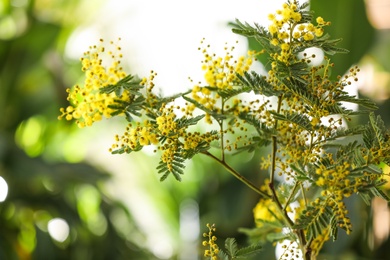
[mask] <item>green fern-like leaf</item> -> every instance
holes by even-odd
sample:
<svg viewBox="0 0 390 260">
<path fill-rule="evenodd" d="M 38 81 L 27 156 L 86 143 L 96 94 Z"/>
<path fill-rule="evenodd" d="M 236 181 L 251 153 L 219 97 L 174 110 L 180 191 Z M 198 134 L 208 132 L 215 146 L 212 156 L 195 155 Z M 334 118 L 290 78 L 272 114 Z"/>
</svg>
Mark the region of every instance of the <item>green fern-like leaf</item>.
<svg viewBox="0 0 390 260">
<path fill-rule="evenodd" d="M 234 33 L 247 37 L 253 37 L 261 46 L 268 53 L 272 53 L 277 52 L 277 51 L 279 47 L 274 46 L 270 43 L 270 39 L 272 39 L 272 37 L 270 33 L 263 26 L 256 24 L 252 26 L 247 23 L 243 23 L 236 19 L 236 23 L 234 24 L 235 28 L 232 29 L 233 33 Z"/>
<path fill-rule="evenodd" d="M 253 152 L 262 147 L 265 147 L 272 143 L 270 139 L 267 139 L 260 136 L 254 136 L 249 139 L 249 144 L 243 145 L 238 147 L 236 151 L 238 152 L 236 154 L 246 151 L 249 153 Z"/>
<path fill-rule="evenodd" d="M 312 126 L 309 118 L 306 116 L 302 114 L 294 113 L 284 114 L 286 115 L 279 114 L 273 111 L 270 111 L 273 115 L 275 119 L 285 121 L 290 122 L 301 128 L 305 130 L 310 131 L 312 130 Z"/>
<path fill-rule="evenodd" d="M 317 107 L 320 105 L 319 100 L 318 98 L 313 96 L 313 95 L 307 88 L 307 82 L 303 82 L 300 80 L 295 79 L 297 78 L 287 78 L 281 77 L 277 75 L 279 81 L 280 80 L 288 89 L 288 90 L 297 95 L 309 106 L 311 106 L 307 108 L 313 107 Z M 286 96 L 289 93 L 285 93 Z"/>
<path fill-rule="evenodd" d="M 174 155 L 174 159 L 171 163 L 171 167 L 169 167 L 167 163 L 162 161 L 163 160 L 160 161 L 158 166 L 157 167 L 158 174 L 162 174 L 161 178 L 160 176 L 160 181 L 164 181 L 171 173 L 174 176 L 177 181 L 181 181 L 181 175 L 183 175 L 185 166 L 183 163 L 184 163 L 185 159 L 183 159 L 179 153 L 175 153 Z"/>
<path fill-rule="evenodd" d="M 338 102 L 344 102 L 353 103 L 361 106 L 366 108 L 370 110 L 374 110 L 378 109 L 377 105 L 372 100 L 365 98 L 358 98 L 355 96 L 351 96 L 343 92 L 343 94 L 339 95 L 334 97 L 334 100 Z"/>
<path fill-rule="evenodd" d="M 193 104 L 198 108 L 205 112 L 211 116 L 216 120 L 219 121 L 219 120 L 223 120 L 227 118 L 226 115 L 220 114 L 215 111 L 211 110 L 207 108 L 203 105 L 193 99 L 190 98 L 186 96 L 183 96 L 183 99 Z"/>
<path fill-rule="evenodd" d="M 250 245 L 249 246 L 238 249 L 237 243 L 235 239 L 233 238 L 227 238 L 225 241 L 225 245 L 226 253 L 222 254 L 224 258 L 222 259 L 227 259 L 231 260 L 236 259 L 249 259 L 247 258 L 255 255 L 260 252 L 262 248 L 260 244 L 259 243 L 255 243 Z"/>
<path fill-rule="evenodd" d="M 369 118 L 370 124 L 375 134 L 376 140 L 378 146 L 381 147 L 382 145 L 385 141 L 385 135 L 387 131 L 384 123 L 380 116 L 375 117 L 374 113 L 370 113 Z"/>
<path fill-rule="evenodd" d="M 321 48 L 325 53 L 329 55 L 333 55 L 337 53 L 347 53 L 350 52 L 346 49 L 338 47 L 335 46 L 343 40 L 341 39 L 334 39 L 330 40 L 329 38 L 330 38 L 328 34 L 327 34 L 318 39 L 317 39 L 314 41 L 313 42 L 314 46 Z"/>
<path fill-rule="evenodd" d="M 128 146 L 125 146 L 118 149 L 113 150 L 111 153 L 114 154 L 121 154 L 126 153 L 128 154 L 132 152 L 136 152 L 142 150 L 143 146 L 138 143 L 136 147 L 134 148 L 133 149 Z"/>
<path fill-rule="evenodd" d="M 330 225 L 335 225 L 338 223 L 332 223 L 332 219 L 334 215 L 332 208 L 326 205 L 323 200 L 323 203 L 319 205 L 315 206 L 308 206 L 306 210 L 302 213 L 300 217 L 297 221 L 296 228 L 304 229 L 307 230 L 306 237 L 308 241 L 316 237 L 321 234 L 324 229 L 329 228 Z M 333 226 L 330 227 L 333 228 Z"/>
<path fill-rule="evenodd" d="M 231 258 L 235 258 L 236 257 L 236 253 L 238 249 L 236 240 L 233 238 L 227 238 L 225 241 L 225 247 L 227 251 L 227 253 Z"/>
<path fill-rule="evenodd" d="M 260 243 L 254 243 L 256 244 L 249 245 L 249 246 L 238 249 L 236 253 L 236 259 L 248 259 L 248 258 L 253 256 L 259 253 L 262 249 L 262 247 Z"/>
<path fill-rule="evenodd" d="M 387 201 L 390 201 L 389 195 L 384 192 L 380 187 L 387 183 L 387 182 L 388 181 L 379 179 L 371 183 L 369 183 L 359 189 L 359 193 L 358 193 L 363 200 L 367 205 L 370 205 L 373 198 L 378 197 L 379 197 Z"/>
<path fill-rule="evenodd" d="M 251 114 L 245 113 L 240 113 L 239 116 L 240 119 L 244 120 L 247 124 L 252 125 L 255 129 L 257 133 L 258 134 L 250 138 L 250 140 L 249 144 L 242 146 L 238 148 L 238 152 L 246 151 L 251 152 L 252 152 L 261 147 L 263 147 L 268 146 L 271 142 L 271 136 L 275 135 L 275 130 L 266 126 L 266 125 L 259 120 L 257 116 Z"/>
<path fill-rule="evenodd" d="M 200 115 L 192 118 L 182 117 L 176 120 L 175 120 L 178 129 L 185 128 L 191 125 L 196 125 L 203 117 L 204 119 L 204 115 Z"/>
<path fill-rule="evenodd" d="M 244 113 L 240 113 L 239 116 L 239 118 L 243 120 L 248 124 L 253 126 L 256 130 L 260 137 L 267 139 L 270 139 L 271 136 L 276 134 L 276 131 L 272 128 L 267 127 L 266 124 L 262 123 L 258 116 L 252 114 Z"/>
<path fill-rule="evenodd" d="M 153 104 L 150 104 L 152 109 L 156 110 L 160 109 L 162 106 L 186 95 L 190 93 L 191 93 L 192 90 L 188 90 L 188 91 L 181 93 L 180 93 L 165 97 L 159 96 L 154 100 Z"/>
<path fill-rule="evenodd" d="M 360 135 L 364 133 L 365 127 L 360 125 L 359 126 L 349 127 L 348 128 L 342 127 L 338 127 L 337 130 L 333 131 L 331 137 L 330 136 L 327 140 L 327 142 L 329 142 L 333 140 L 349 137 L 357 135 Z"/>
<path fill-rule="evenodd" d="M 137 116 L 138 117 L 142 116 L 141 110 L 142 112 L 143 108 L 143 107 L 145 99 L 143 96 L 138 96 L 133 98 L 133 100 L 127 100 L 127 101 L 119 99 L 114 99 L 115 103 L 108 106 L 108 107 L 114 111 L 111 114 L 111 116 L 115 116 L 121 114 L 125 114 L 126 118 L 129 122 L 133 120 L 133 116 Z"/>
<path fill-rule="evenodd" d="M 225 101 L 229 100 L 231 97 L 235 97 L 240 94 L 245 93 L 247 93 L 251 91 L 251 88 L 247 86 L 241 86 L 236 88 L 228 89 L 223 89 L 215 87 L 213 87 L 207 86 L 209 87 L 204 87 L 206 88 L 213 92 L 214 92 L 220 95 L 224 100 Z"/>
<path fill-rule="evenodd" d="M 101 91 L 99 92 L 108 94 L 114 92 L 116 93 L 114 94 L 118 97 L 122 96 L 123 92 L 126 91 L 133 95 L 140 95 L 139 90 L 143 88 L 142 84 L 141 86 L 140 84 L 141 80 L 137 79 L 133 76 L 131 75 L 127 75 L 127 76 L 120 80 L 115 84 L 111 84 L 104 87 L 99 90 Z"/>
<path fill-rule="evenodd" d="M 221 249 L 218 253 L 218 259 L 225 260 L 230 260 L 228 255 L 222 250 Z"/>
<path fill-rule="evenodd" d="M 260 75 L 253 71 L 250 72 L 252 73 L 244 72 L 244 75 L 236 74 L 237 77 L 241 83 L 242 84 L 250 90 L 254 90 L 252 91 L 256 94 L 259 94 L 267 96 L 276 96 L 280 95 L 280 91 L 275 90 L 273 85 L 267 82 L 266 78 L 265 77 Z"/>
</svg>

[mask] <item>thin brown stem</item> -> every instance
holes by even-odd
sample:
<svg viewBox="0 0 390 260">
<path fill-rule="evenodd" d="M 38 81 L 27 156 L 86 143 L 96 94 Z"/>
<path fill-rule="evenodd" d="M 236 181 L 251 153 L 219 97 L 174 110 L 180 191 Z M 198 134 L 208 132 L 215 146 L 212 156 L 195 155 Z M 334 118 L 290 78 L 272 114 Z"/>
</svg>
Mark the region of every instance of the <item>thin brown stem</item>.
<svg viewBox="0 0 390 260">
<path fill-rule="evenodd" d="M 281 213 L 286 224 L 290 229 L 294 231 L 297 236 L 302 253 L 305 260 L 311 260 L 311 252 L 310 248 L 307 248 L 307 243 L 303 229 L 293 230 L 294 223 L 288 215 L 286 208 L 288 203 L 291 198 L 287 199 L 287 202 L 284 208 L 277 195 L 274 184 L 274 180 L 276 172 L 276 168 L 277 146 L 277 136 L 273 135 L 272 138 L 271 165 L 270 180 L 269 187 L 272 194 L 272 199 Z M 277 113 L 279 114 L 281 110 L 283 95 L 278 97 Z M 275 120 L 274 128 L 277 132 L 278 124 L 278 120 Z M 296 186 L 291 194 L 295 193 Z"/>
<path fill-rule="evenodd" d="M 286 210 L 292 199 L 299 185 L 299 182 L 296 182 L 294 185 L 294 186 L 288 198 L 287 199 L 285 204 L 283 208 L 283 211 L 287 211 Z"/>
<path fill-rule="evenodd" d="M 262 191 L 255 185 L 247 179 L 242 175 L 235 170 L 229 165 L 224 161 L 218 158 L 212 154 L 207 151 L 201 153 L 213 159 L 223 166 L 226 170 L 239 180 L 242 182 L 251 189 L 263 197 L 263 198 L 270 199 L 271 197 L 270 195 Z"/>
</svg>

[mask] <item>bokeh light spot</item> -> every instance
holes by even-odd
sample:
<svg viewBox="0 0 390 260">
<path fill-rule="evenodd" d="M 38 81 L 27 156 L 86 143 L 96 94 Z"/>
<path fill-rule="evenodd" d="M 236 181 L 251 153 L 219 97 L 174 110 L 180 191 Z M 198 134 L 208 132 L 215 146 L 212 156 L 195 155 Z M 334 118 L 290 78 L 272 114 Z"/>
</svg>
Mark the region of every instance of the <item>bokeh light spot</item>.
<svg viewBox="0 0 390 260">
<path fill-rule="evenodd" d="M 64 219 L 60 218 L 54 218 L 48 222 L 48 231 L 51 237 L 55 240 L 59 242 L 63 242 L 68 238 L 70 229 L 68 224 Z"/>
<path fill-rule="evenodd" d="M 6 181 L 0 176 L 0 202 L 3 202 L 6 198 L 8 194 L 8 186 Z"/>
</svg>

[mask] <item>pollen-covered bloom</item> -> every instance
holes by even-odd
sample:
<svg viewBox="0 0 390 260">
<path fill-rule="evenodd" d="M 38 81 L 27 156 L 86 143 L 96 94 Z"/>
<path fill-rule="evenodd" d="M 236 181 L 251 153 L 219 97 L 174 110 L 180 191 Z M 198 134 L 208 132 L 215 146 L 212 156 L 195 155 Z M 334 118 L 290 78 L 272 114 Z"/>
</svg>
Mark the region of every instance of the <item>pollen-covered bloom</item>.
<svg viewBox="0 0 390 260">
<path fill-rule="evenodd" d="M 264 222 L 268 222 L 269 223 L 273 222 L 278 221 L 277 217 L 282 220 L 282 217 L 278 211 L 277 207 L 274 202 L 270 199 L 261 199 L 257 204 L 253 210 L 254 218 L 256 222 L 256 226 L 261 228 L 264 224 Z"/>
<path fill-rule="evenodd" d="M 116 143 L 112 145 L 112 147 L 108 150 L 111 152 L 115 151 L 115 150 L 123 148 L 124 152 L 130 152 L 134 150 L 140 150 L 143 146 L 152 145 L 156 145 L 159 143 L 157 134 L 155 129 L 151 123 L 146 119 L 143 123 L 129 124 L 126 130 L 122 136 L 116 135 L 115 138 Z"/>
<path fill-rule="evenodd" d="M 274 46 L 280 46 L 280 51 L 273 55 L 274 59 L 287 64 L 293 63 L 296 58 L 295 48 L 300 48 L 303 42 L 311 41 L 317 38 L 322 36 L 324 32 L 323 27 L 329 25 L 329 22 L 325 22 L 323 18 L 319 17 L 316 19 L 317 25 L 309 23 L 302 18 L 302 10 L 300 10 L 296 3 L 292 2 L 283 4 L 282 10 L 277 10 L 275 14 L 271 14 L 267 17 L 271 22 L 268 27 L 268 30 L 272 37 L 270 39 L 270 44 Z M 285 46 L 289 44 L 289 47 Z"/>
<path fill-rule="evenodd" d="M 169 111 L 166 111 L 160 116 L 156 118 L 156 122 L 158 127 L 158 129 L 163 136 L 166 136 L 171 135 L 172 132 L 176 132 L 177 130 L 177 126 L 175 121 L 173 120 L 177 117 L 176 116 L 172 111 L 168 110 Z"/>
<path fill-rule="evenodd" d="M 249 70 L 255 58 L 254 58 L 258 53 L 251 51 L 250 50 L 246 56 L 239 56 L 238 58 L 234 58 L 233 53 L 235 46 L 230 47 L 226 46 L 224 48 L 225 52 L 223 56 L 218 56 L 214 53 L 210 53 L 210 45 L 206 45 L 208 46 L 199 48 L 205 57 L 202 61 L 202 69 L 204 72 L 205 86 L 200 86 L 200 84 L 195 85 L 192 90 L 191 97 L 207 109 L 211 111 L 220 112 L 221 110 L 221 98 L 215 89 L 222 90 L 233 90 L 237 85 L 237 74 L 242 75 Z M 205 118 L 206 122 L 212 124 L 212 119 L 208 113 Z M 187 114 L 192 114 L 194 107 L 190 107 L 187 112 Z M 200 43 L 204 45 L 204 40 Z"/>
<path fill-rule="evenodd" d="M 109 85 L 115 84 L 126 76 L 126 73 L 122 69 L 120 60 L 122 56 L 120 52 L 121 48 L 115 45 L 111 41 L 111 47 L 114 47 L 114 50 L 107 50 L 102 46 L 95 46 L 97 45 L 91 46 L 81 59 L 82 66 L 82 70 L 85 74 L 85 82 L 81 85 L 77 85 L 72 88 L 67 89 L 68 95 L 68 100 L 71 104 L 69 107 L 60 109 L 61 114 L 58 119 L 64 118 L 67 120 L 71 120 L 75 119 L 78 126 L 81 127 L 90 126 L 95 122 L 100 121 L 103 117 L 110 118 L 113 111 L 109 106 L 114 104 L 114 98 L 125 100 L 129 99 L 128 93 L 124 92 L 119 98 L 113 93 L 108 94 L 104 93 L 101 93 L 101 89 Z M 105 62 L 109 61 L 108 64 L 103 64 L 103 57 Z M 100 40 L 101 44 L 102 45 L 103 40 Z"/>
<path fill-rule="evenodd" d="M 208 224 L 206 225 L 209 230 L 209 232 L 205 233 L 203 233 L 203 237 L 204 237 L 207 239 L 202 242 L 202 245 L 208 248 L 208 249 L 205 250 L 204 255 L 206 257 L 210 257 L 211 260 L 215 260 L 219 258 L 217 256 L 220 250 L 216 242 L 217 238 L 214 234 L 216 230 L 215 224 L 209 225 L 211 224 Z"/>
</svg>

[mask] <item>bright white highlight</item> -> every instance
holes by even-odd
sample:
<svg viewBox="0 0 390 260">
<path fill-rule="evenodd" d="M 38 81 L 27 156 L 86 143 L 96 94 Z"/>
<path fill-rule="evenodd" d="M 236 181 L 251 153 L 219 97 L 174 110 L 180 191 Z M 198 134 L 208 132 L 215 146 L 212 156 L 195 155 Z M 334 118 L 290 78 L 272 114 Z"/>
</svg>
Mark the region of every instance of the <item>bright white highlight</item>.
<svg viewBox="0 0 390 260">
<path fill-rule="evenodd" d="M 64 219 L 58 218 L 54 218 L 48 222 L 48 231 L 51 237 L 55 240 L 59 242 L 63 242 L 68 238 L 70 229 L 68 224 Z"/>
<path fill-rule="evenodd" d="M 5 180 L 0 176 L 0 202 L 3 202 L 6 198 L 8 194 L 8 186 Z"/>
<path fill-rule="evenodd" d="M 295 241 L 293 242 L 289 240 L 285 240 L 282 242 L 278 242 L 276 246 L 275 253 L 276 259 L 285 259 L 282 257 L 286 255 L 284 254 L 288 254 L 290 256 L 286 259 L 294 259 L 299 260 L 303 260 L 302 252 L 300 251 L 299 246 Z M 293 254 L 289 251 L 292 250 L 293 250 Z"/>
<path fill-rule="evenodd" d="M 297 56 L 302 59 L 303 58 L 305 57 L 305 58 L 309 58 L 311 61 L 310 65 L 313 66 L 318 66 L 323 62 L 324 58 L 324 52 L 320 49 L 316 47 L 312 47 L 308 48 Z M 306 54 L 306 57 L 303 55 Z"/>
<path fill-rule="evenodd" d="M 199 260 L 197 255 L 199 243 L 198 242 L 198 238 L 200 233 L 200 229 L 199 208 L 198 203 L 194 200 L 188 199 L 183 201 L 180 205 L 180 235 L 182 242 L 180 253 L 180 259 Z"/>
</svg>

